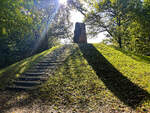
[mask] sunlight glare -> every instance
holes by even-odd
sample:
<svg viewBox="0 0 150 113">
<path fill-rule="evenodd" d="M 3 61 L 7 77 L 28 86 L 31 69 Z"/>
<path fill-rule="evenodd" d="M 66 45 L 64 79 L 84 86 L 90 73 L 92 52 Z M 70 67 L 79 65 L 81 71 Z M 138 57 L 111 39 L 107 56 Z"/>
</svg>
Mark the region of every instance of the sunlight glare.
<svg viewBox="0 0 150 113">
<path fill-rule="evenodd" d="M 66 5 L 67 4 L 67 0 L 59 0 L 59 3 L 63 5 Z"/>
</svg>

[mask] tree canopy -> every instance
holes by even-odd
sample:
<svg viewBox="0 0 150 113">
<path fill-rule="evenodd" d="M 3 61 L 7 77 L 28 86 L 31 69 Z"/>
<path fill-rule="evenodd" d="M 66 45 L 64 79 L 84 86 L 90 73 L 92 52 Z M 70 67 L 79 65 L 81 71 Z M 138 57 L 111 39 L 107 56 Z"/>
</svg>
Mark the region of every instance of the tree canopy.
<svg viewBox="0 0 150 113">
<path fill-rule="evenodd" d="M 22 59 L 29 56 L 41 51 L 45 49 L 53 46 L 57 42 L 59 38 L 64 38 L 64 36 L 69 38 L 71 34 L 70 30 L 71 24 L 68 18 L 69 14 L 68 8 L 60 5 L 58 0 L 27 0 L 0 0 L 0 53 L 0 58 L 1 56 L 0 63 L 0 67 L 3 67 Z"/>
<path fill-rule="evenodd" d="M 90 6 L 92 10 L 88 11 L 85 21 L 90 29 L 90 33 L 95 35 L 101 32 L 107 31 L 110 37 L 110 42 L 115 45 L 117 46 L 117 45 L 121 48 L 125 48 L 125 49 L 140 53 L 147 54 L 149 54 L 150 46 L 150 27 L 149 29 L 150 21 L 150 4 L 149 0 L 142 1 L 140 0 L 102 0 L 98 1 L 93 0 L 89 1 L 84 1 Z"/>
</svg>

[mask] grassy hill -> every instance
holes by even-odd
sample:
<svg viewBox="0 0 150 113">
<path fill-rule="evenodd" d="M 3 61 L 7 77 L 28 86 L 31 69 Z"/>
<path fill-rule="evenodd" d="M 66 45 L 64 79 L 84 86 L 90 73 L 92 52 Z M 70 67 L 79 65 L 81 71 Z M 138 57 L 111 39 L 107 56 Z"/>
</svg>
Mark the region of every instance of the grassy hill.
<svg viewBox="0 0 150 113">
<path fill-rule="evenodd" d="M 4 89 L 6 85 L 18 77 L 28 69 L 35 63 L 43 57 L 50 53 L 59 47 L 61 46 L 56 46 L 58 47 L 54 47 L 50 49 L 40 53 L 31 57 L 25 59 L 19 62 L 14 63 L 16 64 L 11 65 L 6 68 L 0 70 L 0 89 Z"/>
<path fill-rule="evenodd" d="M 67 112 L 64 110 L 69 110 L 77 112 L 137 112 L 150 112 L 150 83 L 149 85 L 150 79 L 150 57 L 134 55 L 130 53 L 115 49 L 114 47 L 107 46 L 103 44 L 93 44 L 95 45 L 87 44 L 74 45 L 76 49 L 73 55 L 69 56 L 63 65 L 57 69 L 55 73 L 49 77 L 48 81 L 47 81 L 37 90 L 28 94 L 28 99 L 30 99 L 29 96 L 35 99 L 32 100 L 42 100 L 42 102 L 48 103 L 48 105 L 53 107 L 51 109 L 61 112 Z M 9 69 L 9 72 L 13 72 L 14 65 L 0 71 L 0 77 L 5 76 L 1 74 L 5 69 L 5 74 Z M 22 64 L 27 61 L 30 62 L 30 58 L 20 62 Z M 7 81 L 13 78 L 9 77 L 5 79 L 7 79 Z M 4 79 L 0 79 L 0 83 L 4 83 L 1 81 Z M 22 68 L 19 69 L 22 70 Z"/>
</svg>

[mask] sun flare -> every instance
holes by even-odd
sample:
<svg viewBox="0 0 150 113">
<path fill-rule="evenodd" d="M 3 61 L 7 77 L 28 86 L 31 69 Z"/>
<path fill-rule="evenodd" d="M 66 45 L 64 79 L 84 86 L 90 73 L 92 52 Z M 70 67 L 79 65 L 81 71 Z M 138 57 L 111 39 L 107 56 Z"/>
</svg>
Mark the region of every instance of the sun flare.
<svg viewBox="0 0 150 113">
<path fill-rule="evenodd" d="M 67 4 L 67 0 L 59 0 L 59 3 L 63 5 L 66 5 Z"/>
</svg>

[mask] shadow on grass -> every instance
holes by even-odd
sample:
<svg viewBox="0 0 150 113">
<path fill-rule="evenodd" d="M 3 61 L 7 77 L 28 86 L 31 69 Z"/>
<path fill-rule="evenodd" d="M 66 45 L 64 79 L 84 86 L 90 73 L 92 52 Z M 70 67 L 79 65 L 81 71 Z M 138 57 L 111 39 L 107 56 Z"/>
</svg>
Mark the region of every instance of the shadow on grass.
<svg viewBox="0 0 150 113">
<path fill-rule="evenodd" d="M 150 94 L 146 91 L 142 89 L 135 84 L 130 81 L 129 79 L 124 76 L 110 63 L 107 60 L 92 44 L 79 44 L 79 47 L 81 51 L 82 52 L 84 57 L 92 67 L 95 71 L 100 79 L 102 80 L 109 90 L 123 102 L 127 105 L 133 108 L 134 109 L 142 103 L 145 99 L 149 99 L 150 98 Z"/>
</svg>

